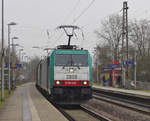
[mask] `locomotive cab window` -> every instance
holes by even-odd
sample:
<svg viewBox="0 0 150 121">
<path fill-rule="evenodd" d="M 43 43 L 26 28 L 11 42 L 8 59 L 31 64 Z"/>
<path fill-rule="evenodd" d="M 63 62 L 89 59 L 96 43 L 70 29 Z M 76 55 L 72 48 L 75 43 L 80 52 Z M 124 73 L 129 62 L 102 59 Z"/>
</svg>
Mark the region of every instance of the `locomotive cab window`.
<svg viewBox="0 0 150 121">
<path fill-rule="evenodd" d="M 84 55 L 72 55 L 72 63 L 73 61 L 72 65 L 75 66 L 88 66 L 88 55 L 82 54 Z"/>
<path fill-rule="evenodd" d="M 70 55 L 62 55 L 58 54 L 60 55 L 57 54 L 55 57 L 55 65 L 58 66 L 71 66 L 71 62 L 68 61 L 72 61 L 70 59 Z"/>
<path fill-rule="evenodd" d="M 88 55 L 84 54 L 79 54 L 69 55 L 65 54 L 67 55 L 57 54 L 55 57 L 55 65 L 58 66 L 88 66 Z"/>
</svg>

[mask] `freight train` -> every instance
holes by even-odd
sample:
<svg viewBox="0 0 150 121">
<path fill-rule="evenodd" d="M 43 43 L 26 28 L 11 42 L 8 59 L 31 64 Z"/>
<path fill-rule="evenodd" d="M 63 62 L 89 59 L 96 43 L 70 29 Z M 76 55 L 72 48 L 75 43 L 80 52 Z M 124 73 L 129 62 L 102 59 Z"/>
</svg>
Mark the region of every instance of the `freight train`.
<svg viewBox="0 0 150 121">
<path fill-rule="evenodd" d="M 44 92 L 48 94 L 52 100 L 53 101 L 58 104 L 79 104 L 79 105 L 87 101 L 92 98 L 92 60 L 90 55 L 88 51 L 83 49 L 84 48 L 78 48 L 74 45 L 70 45 L 71 35 L 67 34 L 69 38 L 68 43 L 68 45 L 63 45 L 57 46 L 57 48 L 51 51 L 47 57 L 45 59 L 41 60 L 37 66 L 36 77 L 36 86 L 41 89 L 45 91 Z M 76 26 L 62 26 L 58 27 L 64 29 L 68 28 L 72 28 L 73 30 L 77 28 Z"/>
</svg>

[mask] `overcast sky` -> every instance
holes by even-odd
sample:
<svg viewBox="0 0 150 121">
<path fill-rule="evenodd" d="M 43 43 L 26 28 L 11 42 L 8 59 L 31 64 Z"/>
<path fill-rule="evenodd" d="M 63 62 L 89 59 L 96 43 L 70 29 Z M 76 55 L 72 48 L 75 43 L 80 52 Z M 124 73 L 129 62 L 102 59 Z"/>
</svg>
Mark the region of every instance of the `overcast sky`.
<svg viewBox="0 0 150 121">
<path fill-rule="evenodd" d="M 41 50 L 33 49 L 32 46 L 49 47 L 54 48 L 56 45 L 63 44 L 67 42 L 64 37 L 60 37 L 60 32 L 55 29 L 58 25 L 67 24 L 71 24 L 81 13 L 90 3 L 93 0 L 4 0 L 5 2 L 5 45 L 7 45 L 7 24 L 13 21 L 19 24 L 16 26 L 12 26 L 12 32 L 11 37 L 16 36 L 20 38 L 14 42 L 24 46 L 24 50 L 27 54 L 32 56 L 35 55 L 41 56 L 44 53 L 42 49 Z M 88 10 L 81 16 L 75 24 L 83 28 L 85 39 L 84 41 L 79 40 L 73 40 L 73 44 L 83 45 L 83 47 L 92 51 L 94 46 L 96 46 L 97 40 L 96 36 L 93 32 L 95 29 L 100 27 L 100 22 L 111 14 L 116 13 L 123 14 L 119 11 L 122 9 L 122 4 L 123 0 L 95 0 Z M 143 18 L 150 19 L 150 0 L 128 0 L 129 12 L 129 19 L 138 18 Z M 49 40 L 46 32 L 48 28 L 49 32 Z"/>
</svg>

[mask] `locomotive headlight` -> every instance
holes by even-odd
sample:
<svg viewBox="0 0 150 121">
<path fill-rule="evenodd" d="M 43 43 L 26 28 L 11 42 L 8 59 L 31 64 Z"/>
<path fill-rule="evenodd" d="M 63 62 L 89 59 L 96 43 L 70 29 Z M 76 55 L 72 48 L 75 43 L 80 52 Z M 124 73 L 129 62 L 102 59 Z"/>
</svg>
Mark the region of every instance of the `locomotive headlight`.
<svg viewBox="0 0 150 121">
<path fill-rule="evenodd" d="M 56 84 L 60 84 L 60 81 L 56 81 Z"/>
<path fill-rule="evenodd" d="M 87 81 L 84 81 L 83 84 L 86 85 L 87 85 Z"/>
<path fill-rule="evenodd" d="M 73 70 L 75 69 L 71 68 L 70 67 L 69 72 L 73 73 L 75 71 Z"/>
</svg>

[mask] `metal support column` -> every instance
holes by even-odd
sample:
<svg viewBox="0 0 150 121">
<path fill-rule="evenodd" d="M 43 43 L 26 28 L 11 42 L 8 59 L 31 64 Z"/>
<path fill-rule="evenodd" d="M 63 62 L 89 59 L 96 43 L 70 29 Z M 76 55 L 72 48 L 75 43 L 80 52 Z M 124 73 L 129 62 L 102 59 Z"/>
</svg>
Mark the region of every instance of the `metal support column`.
<svg viewBox="0 0 150 121">
<path fill-rule="evenodd" d="M 8 91 L 10 94 L 11 88 L 10 75 L 10 25 L 8 23 Z"/>
<path fill-rule="evenodd" d="M 122 78 L 124 88 L 125 86 L 125 82 L 126 84 L 125 77 L 127 81 L 128 79 L 128 64 L 126 70 L 125 72 L 125 70 L 123 66 L 123 64 L 125 60 L 124 56 L 125 52 L 124 44 L 126 40 L 126 59 L 127 63 L 129 59 L 128 50 L 128 10 L 127 1 L 126 1 L 124 2 L 123 3 L 123 15 L 122 30 Z M 126 76 L 124 76 L 124 73 L 126 72 Z"/>
<path fill-rule="evenodd" d="M 2 53 L 1 58 L 1 101 L 4 101 L 4 0 L 2 0 L 2 34 L 1 32 L 2 36 L 2 42 L 1 55 Z"/>
</svg>

